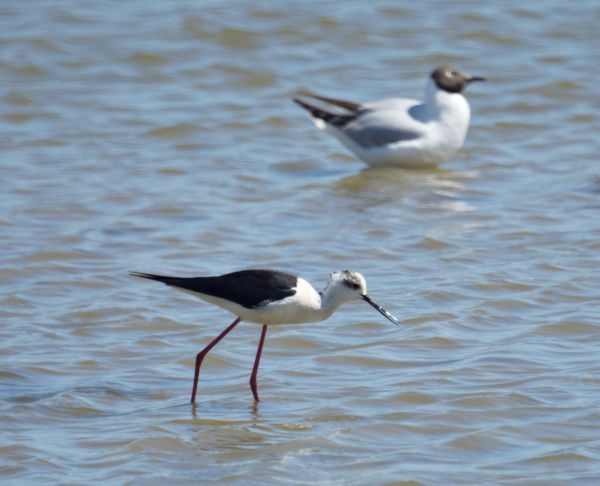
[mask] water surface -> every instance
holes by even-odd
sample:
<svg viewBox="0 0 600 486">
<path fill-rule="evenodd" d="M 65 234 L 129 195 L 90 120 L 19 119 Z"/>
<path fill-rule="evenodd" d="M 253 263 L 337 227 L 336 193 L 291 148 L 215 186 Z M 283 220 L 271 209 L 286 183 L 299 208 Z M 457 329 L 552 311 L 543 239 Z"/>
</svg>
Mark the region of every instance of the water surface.
<svg viewBox="0 0 600 486">
<path fill-rule="evenodd" d="M 396 2 L 367 2 L 154 2 L 6 2 L 1 6 L 0 103 L 1 182 L 0 473 L 3 484 L 165 484 L 515 484 L 594 484 L 600 475 L 600 367 L 598 363 L 600 282 L 600 172 L 598 161 L 599 108 L 597 2 L 484 3 Z M 370 170 L 310 123 L 289 98 L 300 88 L 360 101 L 395 95 L 419 97 L 430 69 L 445 61 L 490 79 L 467 90 L 474 117 L 466 146 L 452 162 L 431 171 Z M 259 376 L 260 405 L 254 407 L 247 382 L 261 328 L 243 323 L 209 355 L 201 376 L 198 407 L 188 405 L 195 354 L 233 319 L 226 312 L 162 286 L 129 278 L 128 270 L 189 275 L 217 274 L 249 267 L 277 268 L 299 274 L 321 288 L 331 270 L 353 269 L 366 275 L 371 296 L 402 319 L 398 330 L 365 304 L 348 304 L 325 323 L 269 329 Z"/>
</svg>

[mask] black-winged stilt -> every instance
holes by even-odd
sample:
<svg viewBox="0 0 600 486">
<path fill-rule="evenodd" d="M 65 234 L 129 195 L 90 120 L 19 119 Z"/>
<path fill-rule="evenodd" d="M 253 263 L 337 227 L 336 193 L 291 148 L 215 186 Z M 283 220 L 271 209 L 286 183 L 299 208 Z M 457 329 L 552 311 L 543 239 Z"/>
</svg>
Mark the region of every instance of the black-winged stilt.
<svg viewBox="0 0 600 486">
<path fill-rule="evenodd" d="M 304 279 L 281 271 L 265 270 L 244 270 L 219 276 L 186 278 L 165 276 L 145 273 L 131 272 L 132 276 L 155 280 L 189 293 L 229 311 L 237 316 L 236 320 L 197 354 L 191 400 L 194 404 L 197 389 L 200 367 L 206 354 L 220 341 L 242 320 L 262 324 L 262 331 L 250 380 L 250 385 L 255 401 L 259 401 L 257 390 L 257 374 L 268 325 L 315 322 L 325 320 L 344 302 L 363 299 L 394 324 L 399 325 L 399 321 L 387 311 L 377 304 L 367 295 L 366 282 L 363 276 L 357 272 L 341 271 L 331 273 L 328 284 L 323 291 L 318 292 Z"/>
</svg>

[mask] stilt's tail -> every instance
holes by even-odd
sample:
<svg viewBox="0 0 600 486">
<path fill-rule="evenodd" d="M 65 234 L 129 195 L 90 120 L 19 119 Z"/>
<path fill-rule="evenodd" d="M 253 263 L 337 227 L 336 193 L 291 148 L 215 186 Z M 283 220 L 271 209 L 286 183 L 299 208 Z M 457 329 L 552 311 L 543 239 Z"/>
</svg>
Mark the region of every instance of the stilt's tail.
<svg viewBox="0 0 600 486">
<path fill-rule="evenodd" d="M 176 277 L 164 276 L 154 274 L 135 272 L 130 272 L 130 276 L 132 276 L 156 281 L 161 282 L 167 285 L 173 285 L 177 286 L 177 283 L 181 281 L 181 278 Z"/>
</svg>

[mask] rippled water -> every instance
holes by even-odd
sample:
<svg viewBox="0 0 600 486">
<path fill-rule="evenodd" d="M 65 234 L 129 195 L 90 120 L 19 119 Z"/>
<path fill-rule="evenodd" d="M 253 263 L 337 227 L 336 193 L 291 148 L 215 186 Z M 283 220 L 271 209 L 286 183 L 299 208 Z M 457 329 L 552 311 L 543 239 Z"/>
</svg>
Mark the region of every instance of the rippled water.
<svg viewBox="0 0 600 486">
<path fill-rule="evenodd" d="M 374 2 L 4 2 L 0 7 L 1 144 L 0 393 L 0 479 L 3 484 L 64 483 L 209 484 L 595 484 L 600 474 L 600 367 L 598 359 L 600 303 L 600 169 L 598 165 L 600 8 L 596 2 Z M 289 99 L 299 88 L 362 101 L 392 95 L 420 97 L 427 72 L 443 61 L 490 79 L 468 90 L 474 117 L 466 146 L 452 162 L 431 171 L 369 170 L 313 125 Z M 331 270 L 350 268 L 366 275 L 371 295 L 401 318 L 404 328 L 396 329 L 366 305 L 349 304 L 324 323 L 270 329 L 258 379 L 262 402 L 255 408 L 247 382 L 261 328 L 243 323 L 210 354 L 201 378 L 198 407 L 188 405 L 195 354 L 233 319 L 225 312 L 161 286 L 128 278 L 129 270 L 183 274 L 216 274 L 259 265 L 299 273 L 321 288 Z"/>
</svg>

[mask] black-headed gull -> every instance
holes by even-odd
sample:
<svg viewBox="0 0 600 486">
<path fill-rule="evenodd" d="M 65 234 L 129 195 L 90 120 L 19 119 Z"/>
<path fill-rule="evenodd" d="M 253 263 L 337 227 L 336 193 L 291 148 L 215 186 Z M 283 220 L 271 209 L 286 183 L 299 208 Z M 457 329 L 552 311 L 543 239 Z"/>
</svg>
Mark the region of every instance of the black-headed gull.
<svg viewBox="0 0 600 486">
<path fill-rule="evenodd" d="M 368 164 L 372 166 L 391 165 L 416 168 L 434 166 L 449 160 L 464 144 L 470 120 L 470 107 L 462 92 L 471 82 L 486 80 L 480 76 L 470 76 L 451 66 L 441 66 L 433 71 L 427 81 L 424 102 L 403 98 L 390 98 L 372 102 L 358 103 L 325 97 L 310 93 L 302 93 L 303 98 L 309 97 L 337 108 L 337 112 L 331 112 L 297 97 L 293 100 L 307 110 L 316 125 L 334 135 L 351 151 Z"/>
</svg>

